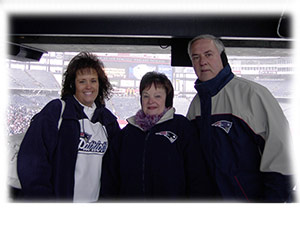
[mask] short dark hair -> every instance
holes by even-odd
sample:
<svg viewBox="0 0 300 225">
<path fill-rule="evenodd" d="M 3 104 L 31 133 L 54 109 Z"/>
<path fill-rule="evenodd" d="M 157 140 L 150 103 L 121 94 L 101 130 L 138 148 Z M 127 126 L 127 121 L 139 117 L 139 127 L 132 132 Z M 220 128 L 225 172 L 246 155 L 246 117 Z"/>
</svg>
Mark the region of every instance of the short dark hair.
<svg viewBox="0 0 300 225">
<path fill-rule="evenodd" d="M 144 75 L 140 83 L 139 91 L 141 96 L 144 89 L 149 88 L 150 88 L 153 83 L 156 89 L 158 86 L 162 86 L 166 91 L 166 99 L 165 106 L 168 107 L 172 107 L 173 105 L 174 90 L 172 84 L 168 78 L 165 74 L 153 71 L 151 72 L 149 72 Z M 142 97 L 141 100 L 142 102 Z"/>
<path fill-rule="evenodd" d="M 109 100 L 111 93 L 112 87 L 104 70 L 104 64 L 99 60 L 97 56 L 91 53 L 85 52 L 80 52 L 79 54 L 72 58 L 68 65 L 67 69 L 63 75 L 63 84 L 61 96 L 62 98 L 68 95 L 74 95 L 76 90 L 75 84 L 76 74 L 77 71 L 89 68 L 95 69 L 98 75 L 99 87 L 99 92 L 96 98 L 95 102 L 98 102 L 105 105 L 105 99 Z"/>
</svg>

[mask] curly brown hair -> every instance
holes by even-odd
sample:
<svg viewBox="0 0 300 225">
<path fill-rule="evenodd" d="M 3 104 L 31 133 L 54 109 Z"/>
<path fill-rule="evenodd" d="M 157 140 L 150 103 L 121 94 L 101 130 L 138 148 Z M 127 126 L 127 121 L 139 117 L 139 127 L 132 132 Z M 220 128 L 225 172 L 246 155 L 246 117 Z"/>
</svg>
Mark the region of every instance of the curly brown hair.
<svg viewBox="0 0 300 225">
<path fill-rule="evenodd" d="M 63 75 L 63 85 L 61 95 L 62 99 L 63 98 L 68 95 L 74 95 L 76 90 L 75 84 L 76 72 L 83 69 L 90 68 L 95 69 L 98 75 L 99 85 L 99 91 L 98 95 L 94 101 L 105 105 L 105 99 L 108 100 L 111 96 L 112 87 L 104 70 L 104 64 L 99 60 L 97 56 L 91 53 L 87 52 L 80 52 L 79 54 L 72 58 L 68 65 L 67 69 Z"/>
</svg>

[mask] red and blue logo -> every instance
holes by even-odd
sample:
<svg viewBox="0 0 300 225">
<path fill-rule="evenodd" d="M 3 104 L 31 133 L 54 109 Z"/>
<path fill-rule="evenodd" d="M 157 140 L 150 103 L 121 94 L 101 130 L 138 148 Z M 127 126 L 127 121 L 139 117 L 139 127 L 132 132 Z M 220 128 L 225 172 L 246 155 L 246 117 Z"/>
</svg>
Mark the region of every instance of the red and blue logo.
<svg viewBox="0 0 300 225">
<path fill-rule="evenodd" d="M 174 143 L 178 137 L 176 134 L 170 131 L 163 131 L 155 133 L 157 135 L 161 135 L 165 137 L 172 143 Z"/>
<path fill-rule="evenodd" d="M 228 134 L 229 133 L 232 126 L 232 122 L 224 120 L 219 120 L 221 121 L 218 121 L 212 124 L 212 126 L 221 128 L 222 129 Z"/>
</svg>

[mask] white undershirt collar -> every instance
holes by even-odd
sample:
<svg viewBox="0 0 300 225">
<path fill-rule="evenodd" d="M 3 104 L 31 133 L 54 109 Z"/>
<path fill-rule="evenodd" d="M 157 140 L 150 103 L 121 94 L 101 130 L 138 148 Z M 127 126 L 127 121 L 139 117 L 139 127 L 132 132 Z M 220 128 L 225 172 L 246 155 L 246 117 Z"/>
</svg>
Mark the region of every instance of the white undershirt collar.
<svg viewBox="0 0 300 225">
<path fill-rule="evenodd" d="M 84 112 L 89 119 L 90 121 L 92 117 L 96 108 L 96 104 L 94 102 L 91 107 L 85 105 L 80 102 L 75 96 L 74 94 L 74 97 L 80 105 L 84 107 Z"/>
</svg>

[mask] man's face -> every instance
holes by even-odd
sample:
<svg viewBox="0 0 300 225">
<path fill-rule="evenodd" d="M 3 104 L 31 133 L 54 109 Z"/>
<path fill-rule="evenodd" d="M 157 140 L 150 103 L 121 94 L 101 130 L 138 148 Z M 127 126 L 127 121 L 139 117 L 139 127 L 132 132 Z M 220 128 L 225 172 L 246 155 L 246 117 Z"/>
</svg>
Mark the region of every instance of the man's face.
<svg viewBox="0 0 300 225">
<path fill-rule="evenodd" d="M 200 39 L 198 40 L 197 40 L 192 44 L 190 49 L 193 67 L 195 72 L 198 77 L 199 80 L 203 82 L 211 79 L 215 77 L 223 68 L 223 66 L 220 54 L 213 41 L 214 40 L 206 39 Z"/>
</svg>

